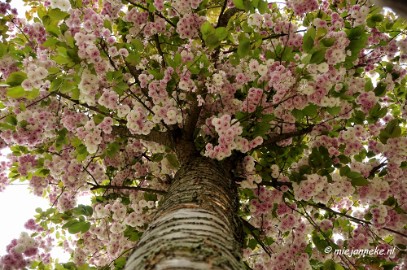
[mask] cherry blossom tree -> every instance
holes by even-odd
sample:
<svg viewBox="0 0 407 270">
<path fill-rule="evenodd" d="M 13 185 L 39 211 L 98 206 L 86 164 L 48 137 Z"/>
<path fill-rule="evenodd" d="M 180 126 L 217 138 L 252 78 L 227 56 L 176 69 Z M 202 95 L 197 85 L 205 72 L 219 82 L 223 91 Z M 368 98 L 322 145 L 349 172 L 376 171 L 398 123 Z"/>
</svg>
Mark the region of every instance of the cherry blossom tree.
<svg viewBox="0 0 407 270">
<path fill-rule="evenodd" d="M 407 238 L 407 108 L 406 99 L 407 23 L 389 11 L 385 11 L 368 0 L 289 0 L 275 3 L 262 0 L 58 0 L 43 1 L 24 0 L 31 10 L 21 15 L 6 2 L 0 2 L 0 97 L 0 146 L 12 151 L 1 164 L 0 191 L 17 180 L 28 183 L 33 193 L 50 199 L 50 209 L 38 209 L 38 214 L 26 223 L 27 230 L 7 246 L 7 254 L 0 258 L 0 268 L 5 269 L 337 269 L 405 269 Z M 72 256 L 70 262 L 60 262 L 50 255 L 53 246 L 60 246 Z M 377 250 L 372 254 L 344 254 L 337 251 Z M 77 204 L 81 196 L 91 196 L 91 205 Z"/>
</svg>

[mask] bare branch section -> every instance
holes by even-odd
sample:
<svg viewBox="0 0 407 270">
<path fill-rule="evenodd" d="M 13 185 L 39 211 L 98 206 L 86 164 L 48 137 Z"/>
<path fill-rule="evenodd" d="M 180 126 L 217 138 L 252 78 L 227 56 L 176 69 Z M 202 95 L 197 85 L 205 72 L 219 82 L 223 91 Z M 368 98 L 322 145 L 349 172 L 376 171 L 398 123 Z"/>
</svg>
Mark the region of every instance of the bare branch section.
<svg viewBox="0 0 407 270">
<path fill-rule="evenodd" d="M 154 193 L 162 195 L 164 195 L 168 192 L 161 190 L 157 190 L 149 188 L 140 187 L 136 186 L 125 186 L 107 185 L 96 185 L 92 183 L 88 182 L 88 184 L 92 186 L 91 190 L 102 189 L 124 190 L 134 190 L 148 192 Z"/>
<path fill-rule="evenodd" d="M 127 127 L 121 125 L 119 126 L 114 126 L 112 127 L 113 129 L 112 133 L 117 136 L 131 138 L 139 139 L 153 142 L 170 147 L 172 149 L 174 149 L 173 141 L 172 141 L 168 132 L 161 132 L 153 130 L 148 134 L 147 135 L 137 134 L 132 134 Z"/>
<path fill-rule="evenodd" d="M 261 146 L 262 147 L 277 143 L 278 142 L 295 137 L 300 136 L 307 134 L 311 132 L 314 126 L 312 125 L 309 126 L 303 129 L 298 130 L 291 132 L 279 134 L 274 134 L 272 135 L 266 140 L 264 142 Z"/>
<path fill-rule="evenodd" d="M 306 202 L 307 205 L 324 210 L 325 210 L 334 214 L 335 215 L 336 215 L 348 218 L 350 220 L 359 224 L 372 225 L 372 223 L 368 221 L 354 217 L 350 215 L 336 211 L 324 205 L 319 203 L 317 204 Z M 403 237 L 407 238 L 407 234 L 397 231 L 387 227 L 384 227 L 380 229 L 382 229 L 399 235 Z"/>
<path fill-rule="evenodd" d="M 225 11 L 227 1 L 225 1 L 225 3 L 223 7 L 222 8 L 221 13 L 218 19 L 217 26 L 215 27 L 226 27 L 228 23 L 232 16 L 239 12 L 240 10 L 234 7 L 235 8 L 231 8 Z"/>
<path fill-rule="evenodd" d="M 113 132 L 112 130 L 113 135 L 130 138 L 141 139 L 146 141 L 150 141 L 155 142 L 159 144 L 167 146 L 173 149 L 173 145 L 168 132 L 161 132 L 153 130 L 147 135 L 132 134 L 126 126 L 125 126 L 127 122 L 123 119 L 114 119 L 119 122 L 120 126 L 113 126 Z M 86 104 L 83 104 L 67 95 L 62 93 L 58 93 L 58 95 L 72 102 L 102 115 L 112 117 L 109 113 L 104 112 L 100 110 L 94 106 L 90 106 Z"/>
</svg>

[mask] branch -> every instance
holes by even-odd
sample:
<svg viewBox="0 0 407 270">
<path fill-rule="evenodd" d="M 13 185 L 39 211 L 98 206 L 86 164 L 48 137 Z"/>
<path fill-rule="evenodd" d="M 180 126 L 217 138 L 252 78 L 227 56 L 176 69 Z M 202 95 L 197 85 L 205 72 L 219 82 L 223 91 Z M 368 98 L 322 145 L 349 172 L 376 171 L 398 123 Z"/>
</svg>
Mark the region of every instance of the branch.
<svg viewBox="0 0 407 270">
<path fill-rule="evenodd" d="M 112 116 L 108 113 L 102 111 L 98 108 L 94 106 L 89 105 L 85 103 L 80 103 L 80 101 L 75 99 L 74 99 L 68 95 L 65 94 L 60 92 L 56 92 L 57 95 L 72 102 L 76 104 L 84 107 L 90 110 L 105 116 L 107 116 L 111 117 Z M 119 119 L 114 119 L 120 122 L 122 122 L 125 120 Z"/>
<path fill-rule="evenodd" d="M 306 202 L 307 205 L 324 210 L 325 210 L 334 214 L 337 215 L 345 217 L 357 223 L 361 224 L 372 225 L 372 223 L 368 221 L 354 217 L 344 213 L 338 212 L 322 204 L 316 204 L 308 202 Z M 391 228 L 384 227 L 380 229 L 382 229 L 404 237 L 407 238 L 407 234 L 391 229 Z"/>
<path fill-rule="evenodd" d="M 56 93 L 52 92 L 47 95 L 27 105 L 26 104 L 26 108 L 28 108 L 35 105 L 40 102 L 51 96 L 55 94 Z M 5 118 L 10 115 L 11 115 L 10 111 L 9 113 L 7 113 L 1 116 L 0 119 L 1 120 Z"/>
<path fill-rule="evenodd" d="M 164 132 L 160 132 L 155 130 L 150 131 L 150 133 L 146 135 L 140 134 L 132 134 L 127 127 L 123 126 L 119 125 L 121 126 L 113 126 L 112 134 L 117 136 L 131 138 L 140 139 L 142 140 L 154 142 L 162 145 L 167 146 L 173 149 L 173 145 L 172 140 L 171 140 L 169 135 L 170 135 L 169 131 Z"/>
<path fill-rule="evenodd" d="M 260 147 L 266 146 L 291 138 L 299 136 L 304 135 L 311 132 L 314 126 L 315 125 L 311 125 L 301 130 L 298 130 L 291 132 L 279 134 L 274 134 L 269 137 Z"/>
<path fill-rule="evenodd" d="M 255 227 L 246 220 L 242 218 L 240 218 L 243 224 L 243 226 L 247 228 L 250 232 L 250 233 L 254 238 L 260 245 L 264 251 L 268 254 L 269 257 L 271 257 L 271 253 L 270 251 L 265 245 L 253 231 L 258 229 Z"/>
<path fill-rule="evenodd" d="M 225 1 L 220 14 L 218 20 L 216 27 L 226 27 L 228 23 L 232 16 L 239 12 L 240 10 L 234 7 L 229 9 L 225 12 L 226 5 L 228 1 L 226 0 Z"/>
<path fill-rule="evenodd" d="M 132 134 L 126 126 L 127 122 L 123 119 L 116 119 L 121 125 L 112 127 L 113 129 L 112 134 L 118 136 L 126 137 L 145 140 L 146 141 L 150 141 L 155 142 L 162 145 L 168 146 L 172 148 L 172 142 L 169 137 L 169 132 L 161 132 L 152 130 L 149 134 L 145 135 Z M 73 102 L 74 103 L 82 106 L 105 116 L 113 117 L 111 115 L 100 110 L 97 107 L 91 106 L 85 103 L 83 104 L 67 95 L 66 94 L 58 93 L 58 95 Z"/>
<path fill-rule="evenodd" d="M 388 163 L 385 162 L 383 162 L 378 165 L 372 168 L 367 178 L 373 177 L 376 172 L 378 171 Z"/>
<path fill-rule="evenodd" d="M 88 182 L 86 183 L 90 185 L 93 187 L 89 189 L 91 190 L 102 189 L 115 189 L 119 190 L 121 189 L 130 190 L 134 190 L 148 192 L 154 193 L 162 195 L 166 195 L 168 193 L 165 191 L 161 190 L 157 190 L 149 188 L 140 187 L 134 186 L 125 186 L 107 185 L 96 185 L 92 183 Z"/>
</svg>

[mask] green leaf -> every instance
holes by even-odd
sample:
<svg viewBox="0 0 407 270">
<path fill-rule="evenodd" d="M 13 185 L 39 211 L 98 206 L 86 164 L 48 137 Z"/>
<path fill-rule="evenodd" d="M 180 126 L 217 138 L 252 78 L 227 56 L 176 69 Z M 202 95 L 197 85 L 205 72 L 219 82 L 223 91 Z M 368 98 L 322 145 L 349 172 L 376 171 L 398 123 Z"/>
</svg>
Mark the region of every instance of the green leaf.
<svg viewBox="0 0 407 270">
<path fill-rule="evenodd" d="M 236 8 L 243 10 L 250 10 L 251 6 L 252 7 L 249 0 L 233 0 L 233 2 Z"/>
<path fill-rule="evenodd" d="M 247 247 L 253 250 L 257 247 L 258 243 L 257 240 L 256 240 L 253 238 L 252 238 L 248 241 L 247 246 Z"/>
<path fill-rule="evenodd" d="M 12 87 L 21 85 L 22 82 L 26 79 L 27 79 L 27 74 L 24 72 L 18 71 L 10 74 L 6 81 L 7 84 Z"/>
<path fill-rule="evenodd" d="M 319 251 L 325 254 L 325 248 L 329 246 L 328 242 L 326 241 L 324 237 L 319 235 L 319 234 L 314 231 L 312 234 L 312 241 Z"/>
<path fill-rule="evenodd" d="M 13 115 L 7 115 L 5 119 L 6 123 L 11 124 L 9 125 L 16 126 L 18 123 L 17 118 Z"/>
<path fill-rule="evenodd" d="M 340 113 L 341 109 L 341 107 L 327 107 L 326 109 L 328 113 L 332 115 L 332 116 L 336 116 Z"/>
<path fill-rule="evenodd" d="M 125 257 L 121 257 L 119 258 L 114 261 L 114 265 L 116 270 L 124 269 L 125 265 L 126 265 L 126 261 L 127 261 Z"/>
<path fill-rule="evenodd" d="M 316 116 L 318 112 L 317 109 L 318 111 L 318 106 L 317 106 L 314 104 L 309 104 L 309 105 L 305 107 L 302 111 L 305 116 L 314 117 Z"/>
<path fill-rule="evenodd" d="M 312 27 L 308 29 L 308 31 L 304 34 L 303 43 L 303 47 L 304 52 L 308 53 L 313 49 L 314 45 L 315 31 L 316 33 L 315 28 Z"/>
<path fill-rule="evenodd" d="M 26 96 L 26 92 L 22 86 L 17 86 L 9 88 L 8 87 L 6 95 L 9 97 L 14 98 L 21 98 Z"/>
<path fill-rule="evenodd" d="M 267 12 L 268 8 L 268 2 L 264 0 L 260 0 L 258 5 L 257 8 L 259 10 L 260 14 L 263 14 Z"/>
<path fill-rule="evenodd" d="M 129 226 L 127 226 L 126 230 L 124 232 L 124 236 L 129 240 L 133 242 L 138 241 L 140 238 L 142 234 L 133 228 Z"/>
<path fill-rule="evenodd" d="M 76 149 L 75 154 L 76 152 L 76 158 L 78 161 L 82 161 L 86 159 L 86 157 L 90 154 L 87 151 L 87 149 L 85 145 L 81 144 L 77 146 Z"/>
<path fill-rule="evenodd" d="M 215 33 L 216 37 L 221 41 L 227 38 L 228 34 L 228 32 L 226 28 L 224 27 L 218 27 L 217 29 L 216 27 Z"/>
<path fill-rule="evenodd" d="M 384 96 L 385 92 L 386 92 L 387 84 L 383 83 L 384 82 L 379 82 L 374 90 L 375 95 L 379 97 Z"/>
<path fill-rule="evenodd" d="M 73 213 L 76 215 L 79 215 L 92 216 L 93 212 L 93 208 L 90 206 L 85 205 L 81 204 L 79 205 L 73 209 Z"/>
<path fill-rule="evenodd" d="M 120 147 L 119 143 L 115 142 L 109 144 L 106 150 L 106 154 L 108 157 L 112 157 L 115 156 L 116 152 L 117 154 L 120 149 Z"/>
<path fill-rule="evenodd" d="M 81 221 L 73 220 L 74 221 L 70 221 L 63 226 L 63 228 L 67 228 L 69 233 L 74 234 L 81 232 L 84 233 L 88 231 L 90 227 L 90 223 L 85 221 Z"/>
<path fill-rule="evenodd" d="M 329 260 L 327 260 L 324 264 L 322 268 L 322 270 L 344 270 L 344 268 L 342 266 L 331 259 Z"/>
<path fill-rule="evenodd" d="M 323 38 L 321 41 L 322 44 L 326 47 L 331 47 L 333 44 L 334 46 L 334 44 L 336 40 L 335 38 Z"/>
<path fill-rule="evenodd" d="M 169 154 L 167 155 L 166 156 L 166 157 L 170 165 L 174 168 L 179 168 L 180 164 L 177 158 L 174 154 Z"/>
<path fill-rule="evenodd" d="M 326 48 L 322 48 L 314 52 L 311 57 L 310 62 L 312 64 L 319 64 L 325 61 Z"/>
<path fill-rule="evenodd" d="M 68 132 L 66 128 L 63 128 L 57 132 L 58 134 L 57 138 L 56 139 L 55 144 L 56 148 L 58 151 L 62 149 L 63 145 L 68 144 L 68 140 L 66 136 Z"/>
<path fill-rule="evenodd" d="M 365 91 L 370 91 L 374 89 L 374 88 L 371 78 L 366 78 L 365 81 L 366 79 L 365 87 Z"/>
<path fill-rule="evenodd" d="M 201 26 L 200 28 L 201 32 L 204 36 L 207 35 L 208 35 L 214 32 L 215 30 L 215 29 L 211 23 L 207 21 L 205 21 Z"/>
<path fill-rule="evenodd" d="M 379 135 L 379 138 L 382 143 L 386 144 L 388 139 L 391 138 L 395 138 L 400 136 L 402 132 L 401 129 L 401 127 L 399 125 L 399 120 L 397 119 L 393 119 L 387 124 L 386 128 L 381 131 Z"/>
<path fill-rule="evenodd" d="M 57 20 L 58 21 L 63 19 L 67 17 L 69 14 L 65 12 L 60 10 L 61 9 L 50 9 L 48 13 L 49 17 L 53 19 L 53 20 Z"/>
<path fill-rule="evenodd" d="M 354 177 L 356 178 L 351 178 L 352 187 L 353 186 L 365 186 L 369 184 L 369 182 L 366 178 L 362 177 Z"/>
<path fill-rule="evenodd" d="M 346 49 L 351 51 L 351 55 L 348 55 L 345 60 L 345 67 L 347 68 L 351 68 L 354 66 L 353 62 L 358 58 L 360 51 L 364 48 L 366 44 L 368 39 L 368 35 L 365 30 L 363 25 L 361 25 L 356 27 L 349 30 L 346 30 L 347 35 L 350 42 Z"/>
<path fill-rule="evenodd" d="M 259 123 L 254 127 L 252 134 L 253 137 L 261 136 L 262 137 L 266 135 L 266 133 L 270 131 L 271 126 L 269 122 L 267 121 L 263 121 Z"/>
<path fill-rule="evenodd" d="M 240 57 L 244 57 L 250 53 L 250 40 L 243 34 L 242 33 L 239 37 L 239 43 L 237 53 Z"/>
</svg>

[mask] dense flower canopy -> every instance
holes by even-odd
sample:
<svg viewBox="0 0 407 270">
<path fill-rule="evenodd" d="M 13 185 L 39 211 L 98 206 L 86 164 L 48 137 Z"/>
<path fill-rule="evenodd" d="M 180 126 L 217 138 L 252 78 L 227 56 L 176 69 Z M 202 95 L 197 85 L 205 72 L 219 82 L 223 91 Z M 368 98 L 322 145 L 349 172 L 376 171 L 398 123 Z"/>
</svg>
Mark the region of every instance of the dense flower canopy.
<svg viewBox="0 0 407 270">
<path fill-rule="evenodd" d="M 65 269 L 122 268 L 133 247 L 144 231 L 184 157 L 174 146 L 189 140 L 200 154 L 219 161 L 235 160 L 234 177 L 239 186 L 241 218 L 246 231 L 243 254 L 247 266 L 256 269 L 405 269 L 407 237 L 407 107 L 406 100 L 407 24 L 392 13 L 381 9 L 368 0 L 291 0 L 275 3 L 262 0 L 71 0 L 25 1 L 31 8 L 23 17 L 6 2 L 0 2 L 0 94 L 1 98 L 0 145 L 12 149 L 7 162 L 1 162 L 0 191 L 15 181 L 27 181 L 35 195 L 49 198 L 51 207 L 47 210 L 38 210 L 38 215 L 26 224 L 31 233 L 24 233 L 7 247 L 8 254 L 0 258 L 0 268 L 13 269 L 28 267 L 43 269 Z M 349 256 L 327 252 L 327 248 L 353 250 L 378 248 L 389 252 L 367 256 Z M 62 264 L 49 256 L 52 245 L 59 245 L 72 254 L 71 262 Z M 77 205 L 77 198 L 84 195 L 92 197 L 92 205 Z"/>
</svg>

